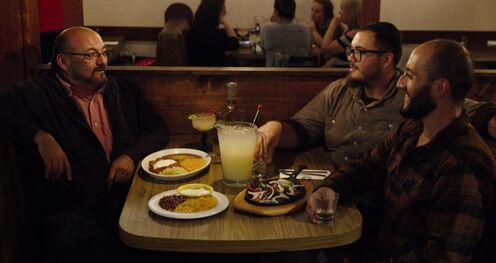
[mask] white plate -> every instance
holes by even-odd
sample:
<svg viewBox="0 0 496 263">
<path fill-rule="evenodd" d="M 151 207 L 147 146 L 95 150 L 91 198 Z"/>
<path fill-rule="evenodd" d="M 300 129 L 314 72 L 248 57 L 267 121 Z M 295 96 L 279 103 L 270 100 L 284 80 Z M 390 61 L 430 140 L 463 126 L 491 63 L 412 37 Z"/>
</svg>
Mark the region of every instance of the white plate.
<svg viewBox="0 0 496 263">
<path fill-rule="evenodd" d="M 168 149 L 155 152 L 149 155 L 142 160 L 141 165 L 142 169 L 148 173 L 151 176 L 159 180 L 167 181 L 171 181 L 180 180 L 192 177 L 200 172 L 209 166 L 211 161 L 211 157 L 206 153 L 202 151 L 193 149 L 183 148 L 174 148 L 172 149 Z M 184 174 L 176 175 L 163 175 L 152 172 L 148 169 L 149 162 L 163 156 L 170 155 L 172 154 L 193 154 L 202 157 L 206 161 L 205 165 L 197 169 Z"/>
<path fill-rule="evenodd" d="M 221 212 L 227 208 L 229 204 L 228 198 L 224 195 L 218 192 L 212 192 L 212 196 L 217 199 L 217 205 L 213 208 L 205 211 L 194 213 L 179 213 L 170 211 L 162 208 L 159 204 L 160 199 L 165 196 L 173 195 L 177 194 L 176 190 L 170 190 L 158 194 L 154 196 L 149 200 L 148 205 L 149 209 L 156 214 L 162 216 L 170 218 L 179 219 L 195 219 L 207 217 L 217 214 Z"/>
</svg>

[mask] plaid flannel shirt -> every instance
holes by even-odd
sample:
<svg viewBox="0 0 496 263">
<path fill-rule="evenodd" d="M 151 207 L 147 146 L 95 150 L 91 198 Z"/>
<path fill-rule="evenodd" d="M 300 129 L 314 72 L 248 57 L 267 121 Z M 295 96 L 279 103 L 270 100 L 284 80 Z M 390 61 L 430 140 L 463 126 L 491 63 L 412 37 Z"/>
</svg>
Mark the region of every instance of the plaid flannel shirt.
<svg viewBox="0 0 496 263">
<path fill-rule="evenodd" d="M 427 144 L 420 147 L 415 147 L 423 129 L 422 122 L 410 120 L 404 122 L 380 144 L 362 157 L 343 166 L 324 181 L 322 185 L 330 187 L 345 197 L 377 190 L 384 196 L 384 213 L 380 228 L 378 241 L 375 245 L 379 251 L 387 251 L 386 257 L 395 262 L 466 262 L 470 261 L 479 262 L 481 255 L 491 255 L 495 234 L 494 192 L 495 176 L 495 163 L 490 151 L 473 127 L 468 124 L 467 117 L 464 113 L 441 131 Z"/>
</svg>

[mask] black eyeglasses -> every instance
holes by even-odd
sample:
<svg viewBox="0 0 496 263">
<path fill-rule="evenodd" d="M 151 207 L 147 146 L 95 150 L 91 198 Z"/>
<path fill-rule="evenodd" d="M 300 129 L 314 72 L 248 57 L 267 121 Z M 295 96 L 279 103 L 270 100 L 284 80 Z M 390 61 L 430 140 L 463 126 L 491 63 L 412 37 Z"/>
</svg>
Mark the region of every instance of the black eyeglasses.
<svg viewBox="0 0 496 263">
<path fill-rule="evenodd" d="M 360 62 L 362 58 L 362 54 L 372 53 L 375 54 L 382 54 L 390 52 L 391 51 L 381 50 L 366 50 L 356 49 L 348 47 L 346 47 L 346 56 L 349 57 L 352 53 L 354 61 Z"/>
<path fill-rule="evenodd" d="M 101 56 L 108 57 L 107 50 L 103 50 L 102 52 L 96 52 L 98 51 L 93 52 L 83 53 L 72 52 L 68 52 L 64 51 L 65 52 L 60 52 L 61 54 L 72 55 L 83 56 L 84 59 L 88 61 L 94 61 L 98 58 L 103 57 Z"/>
</svg>

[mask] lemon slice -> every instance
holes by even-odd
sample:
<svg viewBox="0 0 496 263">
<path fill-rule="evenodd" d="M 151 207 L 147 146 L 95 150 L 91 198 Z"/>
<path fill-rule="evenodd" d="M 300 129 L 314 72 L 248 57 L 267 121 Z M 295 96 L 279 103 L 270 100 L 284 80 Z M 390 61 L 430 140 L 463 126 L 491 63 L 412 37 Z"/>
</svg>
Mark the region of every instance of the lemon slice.
<svg viewBox="0 0 496 263">
<path fill-rule="evenodd" d="M 192 114 L 188 116 L 188 119 L 191 120 L 198 118 L 198 115 L 196 114 Z"/>
<path fill-rule="evenodd" d="M 197 197 L 210 195 L 213 191 L 213 189 L 210 185 L 202 184 L 188 184 L 180 186 L 175 191 L 181 195 L 188 197 Z"/>
</svg>

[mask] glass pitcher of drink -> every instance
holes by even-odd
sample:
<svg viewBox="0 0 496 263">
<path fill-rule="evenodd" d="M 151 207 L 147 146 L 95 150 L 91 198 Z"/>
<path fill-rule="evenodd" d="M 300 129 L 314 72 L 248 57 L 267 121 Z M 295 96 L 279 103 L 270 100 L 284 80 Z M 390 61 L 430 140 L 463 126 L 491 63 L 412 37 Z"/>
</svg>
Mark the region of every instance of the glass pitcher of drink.
<svg viewBox="0 0 496 263">
<path fill-rule="evenodd" d="M 226 186 L 235 187 L 244 187 L 251 179 L 254 159 L 254 155 L 257 137 L 257 126 L 248 122 L 228 122 L 220 121 L 215 126 L 217 130 L 222 165 L 223 177 L 223 182 Z"/>
</svg>

